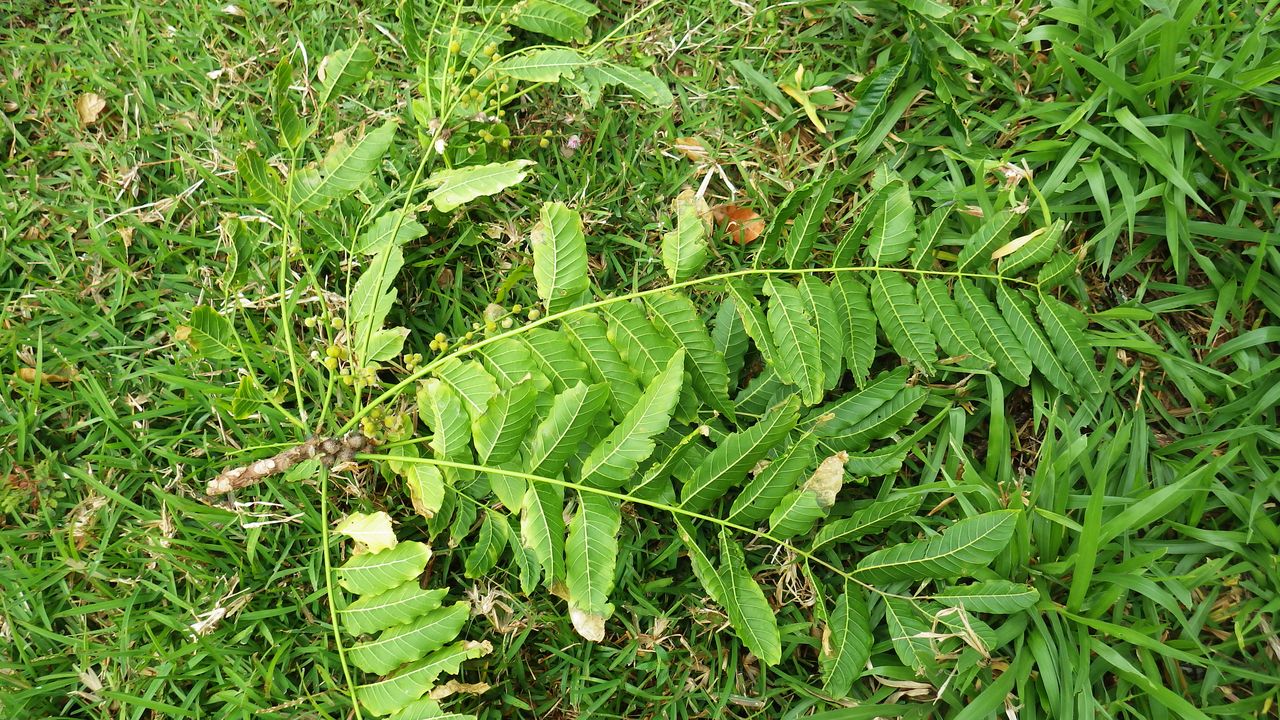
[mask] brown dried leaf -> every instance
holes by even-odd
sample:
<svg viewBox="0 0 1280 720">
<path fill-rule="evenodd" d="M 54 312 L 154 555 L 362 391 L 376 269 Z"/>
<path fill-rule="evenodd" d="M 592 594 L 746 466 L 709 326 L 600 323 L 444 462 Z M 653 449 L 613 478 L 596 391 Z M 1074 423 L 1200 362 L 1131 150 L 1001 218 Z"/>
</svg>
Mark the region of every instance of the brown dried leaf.
<svg viewBox="0 0 1280 720">
<path fill-rule="evenodd" d="M 73 368 L 63 373 L 56 373 L 44 372 L 39 374 L 39 380 L 43 383 L 53 383 L 62 384 L 69 383 L 75 380 L 77 374 Z M 22 381 L 30 383 L 36 382 L 37 378 L 37 371 L 33 368 L 20 368 L 15 374 L 16 378 Z"/>
<path fill-rule="evenodd" d="M 721 226 L 722 230 L 740 245 L 746 245 L 756 240 L 765 228 L 765 220 L 752 209 L 730 204 L 721 204 L 712 209 L 713 216 L 717 224 Z"/>
<path fill-rule="evenodd" d="M 86 93 L 79 96 L 75 102 L 75 108 L 79 117 L 82 126 L 86 126 L 96 123 L 106 106 L 105 100 L 100 96 L 95 93 Z"/>
<path fill-rule="evenodd" d="M 696 162 L 702 162 L 708 160 L 709 154 L 702 140 L 695 136 L 689 137 L 680 137 L 675 139 L 675 148 L 683 154 L 690 160 Z"/>
</svg>

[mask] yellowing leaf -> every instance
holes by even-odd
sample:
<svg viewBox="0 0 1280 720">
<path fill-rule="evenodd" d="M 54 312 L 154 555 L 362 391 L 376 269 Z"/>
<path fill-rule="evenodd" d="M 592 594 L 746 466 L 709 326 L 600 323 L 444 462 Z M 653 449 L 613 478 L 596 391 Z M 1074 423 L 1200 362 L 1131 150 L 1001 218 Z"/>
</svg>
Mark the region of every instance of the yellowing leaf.
<svg viewBox="0 0 1280 720">
<path fill-rule="evenodd" d="M 101 114 L 105 109 L 106 103 L 103 98 L 95 93 L 86 93 L 79 96 L 76 100 L 74 105 L 80 120 L 82 126 L 87 126 L 97 122 Z"/>
<path fill-rule="evenodd" d="M 675 149 L 682 153 L 688 159 L 695 162 L 702 162 L 708 160 L 709 154 L 702 140 L 697 137 L 691 136 L 689 137 L 679 137 L 675 139 L 674 144 Z"/>
<path fill-rule="evenodd" d="M 395 547 L 397 543 L 390 516 L 384 511 L 370 514 L 356 513 L 349 515 L 337 525 L 335 531 L 350 537 L 355 541 L 358 552 L 377 552 Z"/>
</svg>

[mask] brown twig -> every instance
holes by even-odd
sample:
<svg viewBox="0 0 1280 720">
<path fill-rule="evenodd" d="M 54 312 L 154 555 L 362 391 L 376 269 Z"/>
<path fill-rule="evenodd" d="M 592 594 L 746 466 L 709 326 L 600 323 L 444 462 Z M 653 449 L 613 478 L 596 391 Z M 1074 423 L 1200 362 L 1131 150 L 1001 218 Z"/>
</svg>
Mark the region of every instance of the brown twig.
<svg viewBox="0 0 1280 720">
<path fill-rule="evenodd" d="M 259 460 L 247 465 L 223 471 L 207 484 L 206 495 L 217 495 L 226 493 L 252 485 L 268 477 L 285 472 L 300 462 L 314 458 L 327 467 L 352 459 L 355 454 L 369 445 L 369 439 L 361 433 L 354 432 L 341 437 L 320 438 L 314 437 L 300 444 L 287 449 L 272 457 Z"/>
</svg>

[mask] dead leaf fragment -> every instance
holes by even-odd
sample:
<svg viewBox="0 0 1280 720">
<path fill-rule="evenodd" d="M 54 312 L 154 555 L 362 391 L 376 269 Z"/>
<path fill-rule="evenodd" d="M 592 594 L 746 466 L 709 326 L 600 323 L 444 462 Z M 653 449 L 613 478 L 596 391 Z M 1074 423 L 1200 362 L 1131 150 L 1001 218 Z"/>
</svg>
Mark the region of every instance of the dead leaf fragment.
<svg viewBox="0 0 1280 720">
<path fill-rule="evenodd" d="M 746 245 L 756 240 L 763 231 L 765 226 L 765 220 L 752 209 L 731 204 L 721 204 L 711 210 L 716 223 L 721 226 L 722 230 L 740 245 Z"/>
<path fill-rule="evenodd" d="M 679 137 L 675 139 L 674 144 L 675 149 L 682 153 L 690 160 L 696 162 L 702 162 L 708 160 L 709 154 L 702 140 L 694 136 L 687 137 Z"/>
<path fill-rule="evenodd" d="M 75 107 L 82 126 L 87 126 L 96 123 L 106 106 L 106 101 L 100 96 L 95 93 L 86 93 L 79 96 L 75 102 Z"/>
<path fill-rule="evenodd" d="M 601 642 L 604 638 L 605 617 L 601 614 L 587 612 L 570 606 L 570 618 L 575 629 L 584 639 L 595 642 Z"/>
<path fill-rule="evenodd" d="M 43 372 L 38 375 L 36 369 L 32 368 L 21 368 L 15 373 L 15 377 L 24 382 L 33 383 L 39 378 L 40 382 L 54 384 L 64 384 L 72 382 L 76 377 L 76 373 L 73 369 L 60 373 Z"/>
</svg>

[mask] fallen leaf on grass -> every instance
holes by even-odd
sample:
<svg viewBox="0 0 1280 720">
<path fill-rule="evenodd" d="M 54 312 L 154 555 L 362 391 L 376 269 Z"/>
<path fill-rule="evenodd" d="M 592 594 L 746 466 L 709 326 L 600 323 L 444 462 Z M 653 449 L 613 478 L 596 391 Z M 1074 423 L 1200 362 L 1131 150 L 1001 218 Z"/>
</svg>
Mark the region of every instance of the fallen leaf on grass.
<svg viewBox="0 0 1280 720">
<path fill-rule="evenodd" d="M 21 368 L 15 373 L 15 377 L 22 381 L 30 383 L 36 382 L 38 377 L 41 383 L 48 383 L 65 384 L 74 381 L 76 377 L 76 373 L 73 369 L 62 373 L 55 373 L 45 372 L 37 374 L 36 368 Z"/>
<path fill-rule="evenodd" d="M 698 137 L 676 137 L 674 147 L 683 154 L 690 160 L 696 162 L 702 162 L 708 159 L 709 155 L 704 143 Z"/>
<path fill-rule="evenodd" d="M 95 93 L 86 93 L 79 96 L 75 102 L 75 108 L 79 117 L 82 126 L 86 126 L 96 123 L 106 106 L 105 100 L 100 96 Z"/>
<path fill-rule="evenodd" d="M 745 245 L 755 241 L 765 228 L 765 220 L 751 209 L 731 204 L 721 204 L 712 209 L 713 218 L 718 226 L 736 242 L 741 245 Z"/>
</svg>

